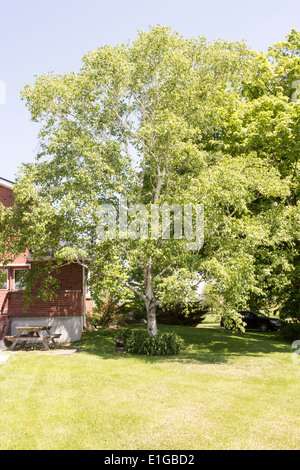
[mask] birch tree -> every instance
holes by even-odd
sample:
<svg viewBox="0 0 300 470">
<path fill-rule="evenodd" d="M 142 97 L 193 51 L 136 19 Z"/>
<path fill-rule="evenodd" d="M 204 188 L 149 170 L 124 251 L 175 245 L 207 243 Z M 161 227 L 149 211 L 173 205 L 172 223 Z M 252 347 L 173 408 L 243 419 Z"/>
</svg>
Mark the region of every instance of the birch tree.
<svg viewBox="0 0 300 470">
<path fill-rule="evenodd" d="M 250 286 L 254 281 L 251 270 L 256 242 L 253 231 L 261 236 L 265 226 L 260 214 L 250 212 L 251 205 L 258 198 L 285 198 L 288 191 L 277 170 L 251 152 L 233 158 L 217 147 L 220 140 L 219 130 L 243 102 L 241 83 L 251 79 L 253 67 L 253 54 L 243 42 L 208 41 L 203 37 L 187 39 L 165 27 L 155 27 L 146 32 L 138 32 L 136 40 L 131 43 L 104 47 L 88 52 L 83 58 L 81 71 L 65 74 L 46 74 L 36 78 L 33 85 L 27 84 L 21 93 L 33 121 L 40 123 L 39 148 L 34 164 L 24 164 L 15 187 L 16 207 L 1 212 L 2 232 L 2 252 L 9 246 L 16 251 L 28 245 L 36 259 L 50 253 L 57 264 L 76 261 L 89 269 L 91 287 L 97 289 L 101 280 L 120 286 L 143 300 L 147 313 L 149 334 L 157 334 L 156 307 L 174 302 L 187 302 L 197 294 L 197 286 L 202 279 L 216 278 L 233 308 L 246 302 Z M 195 210 L 204 204 L 205 231 L 202 235 L 197 234 L 200 223 Z M 157 217 L 158 210 L 172 210 L 169 222 Z M 107 208 L 106 214 L 98 208 Z"/>
</svg>

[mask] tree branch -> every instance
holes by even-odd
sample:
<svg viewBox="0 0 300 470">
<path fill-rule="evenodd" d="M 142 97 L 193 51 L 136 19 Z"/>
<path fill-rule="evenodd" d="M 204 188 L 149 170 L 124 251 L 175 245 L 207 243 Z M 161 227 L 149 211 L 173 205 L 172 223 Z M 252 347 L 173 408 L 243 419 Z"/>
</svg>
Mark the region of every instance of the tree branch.
<svg viewBox="0 0 300 470">
<path fill-rule="evenodd" d="M 172 266 L 170 265 L 169 265 L 166 267 L 159 273 L 154 277 L 154 279 L 158 279 L 156 278 L 163 276 L 161 275 L 165 273 L 163 272 L 165 272 Z"/>
<path fill-rule="evenodd" d="M 158 178 L 158 182 L 155 190 L 154 203 L 158 200 L 159 196 L 162 186 L 164 177 L 165 177 L 166 170 L 167 169 L 163 168 L 163 172 L 161 173 L 159 166 L 158 164 L 157 168 Z"/>
<path fill-rule="evenodd" d="M 98 274 L 115 280 L 133 292 L 140 297 L 143 301 L 145 300 L 145 296 L 140 292 L 138 290 L 131 286 L 126 282 L 121 279 L 118 276 L 110 275 L 102 272 L 98 273 Z"/>
</svg>

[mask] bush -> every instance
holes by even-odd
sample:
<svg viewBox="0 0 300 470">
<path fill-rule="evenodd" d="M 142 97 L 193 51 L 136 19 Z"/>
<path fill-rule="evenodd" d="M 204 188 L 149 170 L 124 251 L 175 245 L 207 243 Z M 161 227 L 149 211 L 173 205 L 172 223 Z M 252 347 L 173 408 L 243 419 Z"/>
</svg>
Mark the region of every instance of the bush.
<svg viewBox="0 0 300 470">
<path fill-rule="evenodd" d="M 126 312 L 121 311 L 121 309 L 110 297 L 106 297 L 97 307 L 94 307 L 92 311 L 87 312 L 86 317 L 88 325 L 94 327 L 106 327 L 112 324 L 123 325 Z"/>
<path fill-rule="evenodd" d="M 203 305 L 199 302 L 197 302 L 188 304 L 188 309 L 186 309 L 185 305 L 181 304 L 176 305 L 167 309 L 158 309 L 157 315 L 157 319 L 158 323 L 163 324 L 175 325 L 192 326 L 192 327 L 196 326 L 204 320 L 206 315 L 209 311 L 209 307 Z"/>
<path fill-rule="evenodd" d="M 167 355 L 178 355 L 182 349 L 184 343 L 182 339 L 174 333 L 159 333 L 155 336 L 149 335 L 147 331 L 136 329 L 120 329 L 117 334 L 117 338 L 124 342 L 124 351 L 129 353 L 136 354 L 156 356 Z"/>
<path fill-rule="evenodd" d="M 295 322 L 281 321 L 280 334 L 280 335 L 284 340 L 291 341 L 300 340 L 300 322 Z"/>
</svg>

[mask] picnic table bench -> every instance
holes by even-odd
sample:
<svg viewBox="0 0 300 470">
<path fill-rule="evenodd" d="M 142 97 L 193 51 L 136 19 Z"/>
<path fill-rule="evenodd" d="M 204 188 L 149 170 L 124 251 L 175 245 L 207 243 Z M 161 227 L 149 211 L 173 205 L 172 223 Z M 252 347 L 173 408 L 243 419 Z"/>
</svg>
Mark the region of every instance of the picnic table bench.
<svg viewBox="0 0 300 470">
<path fill-rule="evenodd" d="M 52 344 L 56 349 L 57 345 L 55 339 L 58 339 L 62 334 L 50 334 L 51 326 L 33 326 L 31 327 L 27 326 L 22 327 L 16 327 L 18 334 L 13 336 L 5 336 L 5 340 L 12 341 L 12 344 L 9 349 L 12 351 L 19 342 L 28 343 L 42 343 L 46 350 L 50 351 L 49 345 Z M 45 330 L 46 334 L 41 333 Z"/>
</svg>

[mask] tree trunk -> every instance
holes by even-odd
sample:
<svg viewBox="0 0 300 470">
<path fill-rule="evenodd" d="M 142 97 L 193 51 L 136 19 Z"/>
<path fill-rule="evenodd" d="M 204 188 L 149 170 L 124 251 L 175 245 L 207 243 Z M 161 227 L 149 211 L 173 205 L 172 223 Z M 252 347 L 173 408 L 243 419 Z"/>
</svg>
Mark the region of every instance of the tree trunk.
<svg viewBox="0 0 300 470">
<path fill-rule="evenodd" d="M 156 311 L 156 300 L 154 295 L 152 286 L 151 267 L 151 259 L 149 265 L 143 269 L 144 275 L 145 302 L 146 310 L 147 314 L 148 334 L 154 336 L 157 334 Z"/>
<path fill-rule="evenodd" d="M 155 336 L 157 333 L 156 311 L 156 304 L 151 302 L 145 302 L 146 306 L 147 313 L 147 317 L 148 331 L 149 335 L 151 335 Z"/>
</svg>

